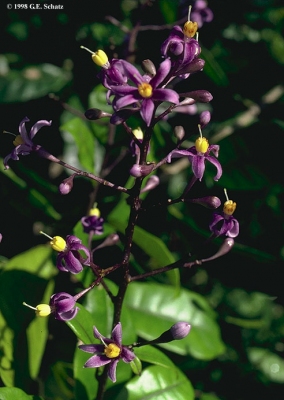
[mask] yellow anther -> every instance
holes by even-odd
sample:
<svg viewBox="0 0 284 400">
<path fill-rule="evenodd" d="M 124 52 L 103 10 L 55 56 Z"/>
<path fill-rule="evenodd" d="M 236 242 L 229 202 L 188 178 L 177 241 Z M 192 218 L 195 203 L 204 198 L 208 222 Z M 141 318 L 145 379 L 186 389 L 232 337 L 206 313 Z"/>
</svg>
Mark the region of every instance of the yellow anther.
<svg viewBox="0 0 284 400">
<path fill-rule="evenodd" d="M 236 208 L 236 203 L 231 200 L 227 200 L 224 204 L 223 208 L 223 212 L 227 215 L 232 215 L 234 212 Z"/>
<path fill-rule="evenodd" d="M 40 304 L 35 307 L 33 307 L 24 302 L 23 301 L 23 305 L 27 306 L 29 308 L 33 309 L 35 312 L 37 316 L 41 317 L 45 317 L 51 314 L 51 307 L 47 304 Z"/>
<path fill-rule="evenodd" d="M 100 49 L 95 52 L 94 52 L 83 46 L 80 46 L 80 48 L 84 49 L 90 53 L 92 54 L 92 59 L 95 64 L 101 67 L 107 68 L 109 65 L 108 58 L 106 54 L 103 50 L 100 50 Z"/>
<path fill-rule="evenodd" d="M 21 145 L 25 143 L 23 139 L 20 135 L 17 135 L 14 141 L 13 142 L 13 143 L 15 147 Z"/>
<path fill-rule="evenodd" d="M 226 189 L 224 189 L 225 196 L 226 198 L 226 202 L 224 203 L 223 210 L 224 214 L 228 215 L 232 215 L 234 212 L 236 208 L 236 203 L 231 200 L 229 200 Z"/>
<path fill-rule="evenodd" d="M 139 127 L 135 129 L 132 132 L 135 137 L 139 140 L 143 140 L 143 132 L 141 128 Z"/>
<path fill-rule="evenodd" d="M 105 355 L 109 358 L 114 358 L 118 357 L 121 351 L 119 347 L 115 344 L 113 343 L 111 343 L 107 345 L 104 350 Z"/>
<path fill-rule="evenodd" d="M 184 24 L 183 31 L 184 35 L 189 38 L 192 38 L 196 33 L 198 29 L 198 25 L 197 22 L 188 21 Z"/>
<path fill-rule="evenodd" d="M 66 242 L 62 237 L 58 236 L 54 236 L 50 242 L 51 247 L 56 251 L 61 252 L 65 250 L 66 246 Z"/>
<path fill-rule="evenodd" d="M 209 144 L 207 139 L 203 137 L 199 137 L 195 142 L 195 147 L 197 151 L 198 152 L 203 153 L 203 154 L 207 152 L 209 145 Z"/>
<path fill-rule="evenodd" d="M 149 83 L 145 83 L 145 82 L 138 85 L 138 91 L 140 95 L 144 98 L 148 98 L 152 96 L 153 89 L 151 85 Z"/>
<path fill-rule="evenodd" d="M 89 216 L 93 216 L 100 217 L 101 214 L 99 209 L 96 207 L 92 208 L 91 208 L 89 212 Z"/>
</svg>

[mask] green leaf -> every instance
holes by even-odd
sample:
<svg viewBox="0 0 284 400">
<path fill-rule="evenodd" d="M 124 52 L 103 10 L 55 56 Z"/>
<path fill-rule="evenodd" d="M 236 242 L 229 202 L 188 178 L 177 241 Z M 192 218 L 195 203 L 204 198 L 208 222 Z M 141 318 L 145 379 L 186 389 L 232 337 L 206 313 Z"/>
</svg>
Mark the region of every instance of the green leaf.
<svg viewBox="0 0 284 400">
<path fill-rule="evenodd" d="M 66 321 L 66 323 L 71 329 L 77 337 L 79 339 L 83 342 L 83 343 L 88 344 L 92 343 L 94 339 L 92 332 L 93 332 L 93 327 L 94 323 L 93 318 L 90 312 L 87 310 L 85 308 L 82 304 L 76 303 L 76 306 L 78 306 L 79 310 L 76 316 L 76 317 L 69 321 Z"/>
<path fill-rule="evenodd" d="M 1 379 L 6 386 L 11 387 L 14 385 L 14 374 L 15 376 L 13 365 L 14 339 L 14 335 L 13 331 L 7 324 L 0 311 L 0 352 L 1 356 L 0 371 L 0 375 Z M 1 393 L 1 388 L 0 392 Z M 1 399 L 1 394 L 0 396 Z"/>
<path fill-rule="evenodd" d="M 248 348 L 248 357 L 250 361 L 254 366 L 257 369 L 263 373 L 270 381 L 278 383 L 284 383 L 284 359 L 266 349 L 262 348 L 258 348 L 254 347 L 255 348 Z"/>
<path fill-rule="evenodd" d="M 178 3 L 177 1 L 167 0 L 163 0 L 159 2 L 159 4 L 160 10 L 163 16 L 166 23 L 172 23 L 176 21 L 177 19 Z"/>
<path fill-rule="evenodd" d="M 0 388 L 0 400 L 43 400 L 43 398 L 39 396 L 31 395 L 26 394 L 24 391 L 18 388 L 10 388 L 6 387 L 4 388 Z"/>
<path fill-rule="evenodd" d="M 125 307 L 127 307 L 131 316 L 137 335 L 147 340 L 152 340 L 158 337 L 175 323 L 179 321 L 184 321 L 189 323 L 192 327 L 188 336 L 182 340 L 174 341 L 161 345 L 171 351 L 184 355 L 189 354 L 198 359 L 207 360 L 213 359 L 224 352 L 225 348 L 220 336 L 220 330 L 215 320 L 215 314 L 206 301 L 202 296 L 184 289 L 177 293 L 174 287 L 153 283 L 139 283 L 134 282 L 129 285 L 125 300 Z"/>
<path fill-rule="evenodd" d="M 134 348 L 134 351 L 135 355 L 139 357 L 139 359 L 148 363 L 161 366 L 165 368 L 175 368 L 175 366 L 171 360 L 161 351 L 158 349 L 154 347 L 149 345 L 145 345 L 145 346 Z"/>
<path fill-rule="evenodd" d="M 136 355 L 135 359 L 130 362 L 130 366 L 132 370 L 135 375 L 141 375 L 142 369 L 142 364 L 139 358 Z"/>
<path fill-rule="evenodd" d="M 27 67 L 22 70 L 10 70 L 5 74 L 0 77 L 0 103 L 7 103 L 24 102 L 42 97 L 50 93 L 56 93 L 59 91 L 69 83 L 71 79 L 71 74 L 68 72 L 54 65 L 45 63 L 40 65 Z"/>
<path fill-rule="evenodd" d="M 34 379 L 37 378 L 45 348 L 48 337 L 48 318 L 42 317 L 36 317 L 30 324 L 26 332 L 27 332 L 28 351 L 29 357 L 30 376 Z M 49 282 L 44 294 L 42 304 L 49 304 L 50 298 L 53 293 L 54 289 L 54 282 L 53 280 Z"/>
<path fill-rule="evenodd" d="M 97 370 L 93 368 L 85 368 L 83 367 L 86 361 L 90 358 L 91 354 L 84 352 L 76 347 L 74 357 L 74 367 L 75 389 L 75 400 L 93 400 L 97 392 L 98 386 L 98 382 L 96 378 L 95 379 L 95 374 Z"/>
<path fill-rule="evenodd" d="M 116 400 L 139 400 L 143 399 L 168 400 L 194 400 L 194 391 L 192 386 L 185 376 L 178 368 L 170 369 L 155 365 L 149 367 L 143 371 L 140 377 L 136 377 L 126 384 L 124 388 L 115 399 Z"/>
<path fill-rule="evenodd" d="M 73 137 L 76 143 L 78 151 L 78 156 L 80 164 L 89 172 L 94 173 L 94 164 L 95 144 L 95 140 L 93 135 L 91 131 L 85 121 L 81 118 L 75 117 L 63 124 L 60 128 L 61 131 L 66 131 L 70 133 Z"/>
</svg>

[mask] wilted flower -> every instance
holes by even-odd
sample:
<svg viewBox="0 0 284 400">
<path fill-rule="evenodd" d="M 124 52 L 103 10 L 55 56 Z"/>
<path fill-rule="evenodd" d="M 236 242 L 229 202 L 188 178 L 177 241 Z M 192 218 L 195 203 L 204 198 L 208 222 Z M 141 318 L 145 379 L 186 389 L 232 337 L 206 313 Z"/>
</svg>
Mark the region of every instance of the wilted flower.
<svg viewBox="0 0 284 400">
<path fill-rule="evenodd" d="M 194 174 L 197 179 L 201 180 L 204 174 L 205 168 L 205 162 L 206 160 L 213 164 L 217 168 L 217 173 L 214 179 L 215 181 L 219 180 L 222 174 L 222 169 L 221 165 L 217 159 L 219 151 L 219 145 L 209 145 L 208 141 L 201 135 L 195 142 L 195 146 L 192 147 L 186 150 L 180 150 L 176 149 L 169 153 L 167 158 L 167 162 L 170 163 L 173 158 L 178 158 L 187 156 L 192 165 L 192 169 Z M 215 157 L 211 156 L 210 153 L 212 152 Z"/>
<path fill-rule="evenodd" d="M 49 159 L 52 161 L 58 162 L 59 160 L 47 152 L 39 145 L 34 144 L 32 140 L 35 136 L 39 130 L 41 128 L 45 126 L 50 126 L 53 121 L 41 120 L 35 123 L 28 134 L 25 125 L 26 122 L 29 122 L 29 120 L 26 116 L 19 124 L 19 136 L 18 134 L 13 142 L 14 146 L 15 144 L 15 149 L 11 153 L 5 157 L 3 162 L 5 169 L 9 169 L 8 162 L 11 159 L 15 160 L 19 160 L 19 155 L 28 155 L 32 152 L 37 152 L 41 156 Z"/>
<path fill-rule="evenodd" d="M 84 366 L 90 368 L 97 368 L 109 364 L 108 377 L 114 382 L 116 382 L 116 368 L 120 359 L 126 363 L 129 363 L 134 360 L 135 356 L 133 352 L 127 347 L 122 345 L 122 332 L 121 323 L 119 322 L 114 328 L 111 335 L 111 339 L 107 338 L 100 334 L 96 327 L 94 327 L 94 336 L 102 342 L 102 344 L 96 344 L 80 345 L 79 348 L 85 352 L 94 353 L 87 361 Z"/>
<path fill-rule="evenodd" d="M 232 214 L 233 214 L 236 208 L 236 203 L 228 199 L 227 193 L 225 188 L 225 193 L 227 200 L 224 204 L 223 212 L 219 213 L 214 213 L 213 218 L 209 226 L 210 230 L 214 233 L 215 236 L 220 236 L 224 235 L 233 238 L 237 237 L 239 233 L 239 222 L 234 218 Z"/>
</svg>

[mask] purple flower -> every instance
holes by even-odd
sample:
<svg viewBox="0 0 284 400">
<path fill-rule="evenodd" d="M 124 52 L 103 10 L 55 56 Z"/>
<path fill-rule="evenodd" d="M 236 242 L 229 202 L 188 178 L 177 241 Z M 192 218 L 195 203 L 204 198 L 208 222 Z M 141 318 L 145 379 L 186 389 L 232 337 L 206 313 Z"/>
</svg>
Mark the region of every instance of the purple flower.
<svg viewBox="0 0 284 400">
<path fill-rule="evenodd" d="M 79 309 L 76 305 L 76 297 L 74 297 L 67 293 L 63 292 L 59 292 L 59 293 L 54 294 L 51 296 L 49 304 L 51 308 L 51 312 L 53 312 L 55 316 L 56 319 L 63 321 L 65 321 L 73 319 L 76 315 Z"/>
<path fill-rule="evenodd" d="M 217 168 L 217 173 L 214 178 L 215 182 L 219 180 L 222 174 L 222 168 L 218 160 L 215 158 L 218 157 L 219 147 L 218 145 L 209 145 L 208 140 L 200 136 L 195 142 L 195 146 L 192 147 L 186 150 L 174 150 L 169 154 L 167 158 L 167 162 L 170 163 L 172 158 L 179 158 L 185 156 L 187 156 L 192 165 L 192 169 L 194 174 L 197 179 L 201 180 L 204 174 L 205 168 L 205 162 L 206 160 L 213 164 Z M 210 155 L 211 151 L 216 157 Z"/>
<path fill-rule="evenodd" d="M 71 235 L 67 235 L 66 242 L 60 237 L 56 236 L 50 243 L 53 248 L 59 252 L 56 263 L 57 268 L 62 271 L 71 273 L 76 274 L 82 271 L 83 268 L 82 265 L 90 265 L 90 255 L 89 251 L 85 246 L 81 244 L 81 240 L 75 236 Z M 80 250 L 84 252 L 86 256 L 86 259 L 80 254 Z"/>
<path fill-rule="evenodd" d="M 121 323 L 119 322 L 114 328 L 111 335 L 111 339 L 107 338 L 100 334 L 96 327 L 94 327 L 94 336 L 102 342 L 102 344 L 98 344 L 80 345 L 79 348 L 85 352 L 94 353 L 87 361 L 84 366 L 88 368 L 97 368 L 109 364 L 108 377 L 114 382 L 116 382 L 116 368 L 118 363 L 120 359 L 126 363 L 130 363 L 135 357 L 134 353 L 129 349 L 125 346 L 122 345 L 122 332 Z"/>
<path fill-rule="evenodd" d="M 186 66 L 189 66 L 197 57 L 200 54 L 201 50 L 199 43 L 195 39 L 186 37 L 182 28 L 178 26 L 174 26 L 168 38 L 164 42 L 161 47 L 162 56 L 166 58 L 170 57 L 172 66 L 172 71 L 170 72 L 174 75 L 179 75 L 183 73 L 181 72 L 179 73 L 180 70 Z"/>
<path fill-rule="evenodd" d="M 223 212 L 219 213 L 214 213 L 213 218 L 209 226 L 210 231 L 216 236 L 220 236 L 224 235 L 230 238 L 234 238 L 238 236 L 239 232 L 239 222 L 234 218 L 232 214 L 233 214 L 236 208 L 236 203 L 231 200 L 228 200 L 224 203 Z"/>
<path fill-rule="evenodd" d="M 42 120 L 35 123 L 28 134 L 25 125 L 26 122 L 29 122 L 29 120 L 26 116 L 19 124 L 19 135 L 17 135 L 13 143 L 16 147 L 10 154 L 5 157 L 3 162 L 5 169 L 9 169 L 8 162 L 11 159 L 15 160 L 19 160 L 19 155 L 29 155 L 32 151 L 36 151 L 40 153 L 40 155 L 49 158 L 54 161 L 58 160 L 54 158 L 54 160 L 51 158 L 52 156 L 45 152 L 40 145 L 34 144 L 32 140 L 39 130 L 42 127 L 51 125 L 52 121 Z"/>
<path fill-rule="evenodd" d="M 100 217 L 93 215 L 89 215 L 91 216 L 86 216 L 81 218 L 81 222 L 83 226 L 83 229 L 85 233 L 89 233 L 91 232 L 96 235 L 101 235 L 103 232 L 103 227 L 104 219 Z"/>
<path fill-rule="evenodd" d="M 121 85 L 111 86 L 111 90 L 115 97 L 113 101 L 113 106 L 116 112 L 117 111 L 126 106 L 135 104 L 140 106 L 140 113 L 147 126 L 150 125 L 156 108 L 161 102 L 166 101 L 176 104 L 179 104 L 179 96 L 173 89 L 158 88 L 163 82 L 168 75 L 171 68 L 171 61 L 168 59 L 162 62 L 156 75 L 152 78 L 147 74 L 143 76 L 140 73 L 133 65 L 123 60 L 123 65 L 126 76 L 137 86 L 131 86 L 127 84 Z"/>
</svg>

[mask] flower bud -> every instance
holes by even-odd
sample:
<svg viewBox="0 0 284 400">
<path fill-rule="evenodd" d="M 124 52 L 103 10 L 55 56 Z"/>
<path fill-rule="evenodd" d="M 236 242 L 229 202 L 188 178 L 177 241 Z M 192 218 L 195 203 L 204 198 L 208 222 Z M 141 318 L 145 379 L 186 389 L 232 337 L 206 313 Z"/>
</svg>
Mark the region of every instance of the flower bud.
<svg viewBox="0 0 284 400">
<path fill-rule="evenodd" d="M 182 141 L 185 135 L 185 131 L 183 127 L 181 126 L 175 126 L 174 131 L 174 136 L 180 141 Z"/>
<path fill-rule="evenodd" d="M 59 192 L 63 195 L 69 194 L 71 191 L 73 187 L 73 181 L 76 174 L 74 174 L 64 180 L 62 182 L 59 186 Z"/>
<path fill-rule="evenodd" d="M 210 121 L 211 117 L 211 113 L 208 111 L 204 111 L 202 112 L 201 112 L 199 117 L 200 119 L 200 124 L 201 128 L 204 128 Z"/>
<path fill-rule="evenodd" d="M 141 65 L 144 72 L 148 75 L 152 77 L 154 77 L 156 74 L 156 70 L 155 66 L 151 60 L 147 59 L 145 60 L 143 60 Z"/>
<path fill-rule="evenodd" d="M 141 177 L 147 176 L 148 175 L 153 171 L 155 164 L 151 163 L 151 164 L 142 165 L 134 164 L 132 168 L 130 170 L 130 174 L 136 178 Z"/>
<path fill-rule="evenodd" d="M 205 62 L 203 59 L 197 58 L 196 58 L 189 63 L 183 66 L 178 72 L 180 75 L 189 73 L 192 74 L 200 71 L 204 68 Z"/>
<path fill-rule="evenodd" d="M 148 179 L 145 186 L 144 187 L 141 191 L 140 193 L 141 193 L 152 190 L 153 189 L 160 183 L 160 179 L 155 175 L 153 175 L 148 178 Z"/>
<path fill-rule="evenodd" d="M 179 340 L 184 338 L 189 334 L 191 327 L 191 325 L 186 322 L 179 322 L 175 324 L 170 328 L 170 331 L 173 337 L 173 340 Z"/>
<path fill-rule="evenodd" d="M 85 113 L 85 117 L 89 120 L 97 120 L 106 117 L 111 117 L 111 114 L 105 112 L 99 109 L 95 108 L 90 108 L 92 109 L 88 109 Z"/>
<path fill-rule="evenodd" d="M 205 262 L 213 260 L 222 256 L 228 253 L 232 248 L 234 244 L 234 239 L 232 238 L 226 238 L 221 246 L 217 252 L 212 256 L 208 258 L 200 260 L 202 261 L 200 262 Z"/>
<path fill-rule="evenodd" d="M 1 242 L 3 237 L 1 233 L 0 234 L 0 244 Z"/>
<path fill-rule="evenodd" d="M 187 201 L 204 206 L 206 208 L 210 209 L 214 209 L 218 208 L 221 204 L 221 200 L 218 197 L 214 196 L 208 196 L 201 198 L 191 199 L 185 200 Z"/>
<path fill-rule="evenodd" d="M 212 94 L 206 90 L 197 90 L 195 91 L 188 92 L 180 94 L 178 94 L 182 97 L 188 97 L 193 99 L 198 102 L 206 103 L 211 101 L 213 98 Z"/>
</svg>

